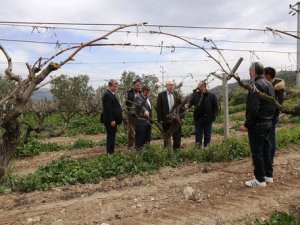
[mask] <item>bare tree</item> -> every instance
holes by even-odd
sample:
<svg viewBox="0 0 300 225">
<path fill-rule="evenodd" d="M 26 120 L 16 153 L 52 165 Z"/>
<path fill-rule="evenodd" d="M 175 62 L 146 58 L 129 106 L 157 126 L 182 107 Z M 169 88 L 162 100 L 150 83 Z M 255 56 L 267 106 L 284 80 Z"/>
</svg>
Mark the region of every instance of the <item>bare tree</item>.
<svg viewBox="0 0 300 225">
<path fill-rule="evenodd" d="M 207 49 L 202 46 L 196 44 L 180 36 L 169 33 L 158 31 L 149 31 L 150 34 L 159 34 L 173 37 L 181 40 L 193 46 L 198 48 L 206 53 L 213 61 L 217 63 L 223 73 L 226 74 L 228 79 L 233 78 L 236 80 L 241 87 L 253 93 L 257 93 L 262 99 L 272 102 L 281 112 L 288 114 L 300 115 L 300 105 L 297 106 L 292 109 L 289 109 L 284 107 L 280 104 L 278 102 L 275 98 L 259 91 L 255 86 L 254 84 L 246 83 L 244 83 L 241 79 L 236 73 L 236 71 L 243 59 L 241 57 L 239 60 L 236 64 L 231 70 L 231 68 L 222 53 L 222 49 L 221 51 L 214 42 L 213 40 L 204 38 L 204 41 L 211 43 L 212 47 L 210 48 L 219 54 L 218 55 L 223 61 L 223 63 L 215 58 Z"/>
<path fill-rule="evenodd" d="M 68 47 L 58 52 L 54 55 L 45 60 L 43 58 L 39 58 L 34 65 L 26 64 L 28 72 L 27 78 L 23 79 L 18 75 L 13 72 L 13 65 L 11 57 L 4 47 L 0 44 L 0 50 L 6 58 L 8 64 L 5 70 L 5 74 L 9 80 L 16 82 L 16 86 L 11 93 L 0 100 L 0 107 L 4 104 L 13 107 L 8 107 L 2 115 L 0 123 L 3 130 L 1 133 L 0 144 L 0 180 L 4 175 L 7 167 L 12 157 L 14 156 L 20 136 L 20 125 L 17 119 L 22 113 L 33 92 L 43 85 L 42 82 L 47 78 L 50 73 L 59 69 L 71 60 L 84 48 L 92 46 L 115 45 L 128 45 L 128 43 L 122 44 L 98 44 L 97 42 L 101 40 L 105 40 L 112 34 L 119 30 L 130 27 L 137 26 L 142 26 L 147 23 L 137 24 L 121 25 L 102 36 L 77 46 Z M 60 62 L 54 62 L 53 60 L 64 53 L 69 51 L 73 51 Z"/>
</svg>

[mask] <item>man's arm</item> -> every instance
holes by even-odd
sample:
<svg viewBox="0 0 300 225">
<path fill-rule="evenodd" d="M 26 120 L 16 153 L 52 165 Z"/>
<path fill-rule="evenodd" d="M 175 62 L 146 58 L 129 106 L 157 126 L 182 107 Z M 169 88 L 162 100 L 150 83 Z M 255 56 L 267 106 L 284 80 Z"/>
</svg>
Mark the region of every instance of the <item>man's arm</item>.
<svg viewBox="0 0 300 225">
<path fill-rule="evenodd" d="M 259 115 L 260 104 L 260 97 L 259 97 L 257 92 L 255 92 L 250 94 L 250 97 L 247 108 L 248 108 L 247 114 L 246 116 L 246 120 L 244 126 L 248 128 L 250 126 L 256 123 Z"/>
<path fill-rule="evenodd" d="M 105 94 L 103 97 L 103 110 L 105 117 L 109 124 L 110 123 L 113 121 L 114 121 L 112 110 L 112 105 L 111 96 L 110 98 L 109 94 Z"/>
<path fill-rule="evenodd" d="M 162 94 L 161 92 L 158 96 L 157 101 L 157 107 L 156 112 L 157 110 L 157 116 L 158 122 L 162 122 Z"/>
</svg>

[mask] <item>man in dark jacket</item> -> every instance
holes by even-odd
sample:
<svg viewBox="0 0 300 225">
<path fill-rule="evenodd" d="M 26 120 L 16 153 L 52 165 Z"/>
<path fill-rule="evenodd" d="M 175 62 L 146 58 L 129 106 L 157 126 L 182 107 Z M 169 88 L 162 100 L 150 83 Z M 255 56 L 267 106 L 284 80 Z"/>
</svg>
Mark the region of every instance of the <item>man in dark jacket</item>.
<svg viewBox="0 0 300 225">
<path fill-rule="evenodd" d="M 202 143 L 203 135 L 204 133 L 204 149 L 210 143 L 211 139 L 212 127 L 212 123 L 215 119 L 218 112 L 218 107 L 217 100 L 215 94 L 212 93 L 208 91 L 206 87 L 206 83 L 203 81 L 198 84 L 197 90 L 193 93 L 193 95 L 189 103 L 189 107 L 195 106 L 194 112 L 195 130 L 196 130 L 195 135 L 195 139 L 196 145 L 202 147 Z"/>
<path fill-rule="evenodd" d="M 275 97 L 277 101 L 281 104 L 282 104 L 284 100 L 284 96 L 285 90 L 284 92 L 285 84 L 284 80 L 277 78 L 275 78 L 276 72 L 276 71 L 274 68 L 270 67 L 266 67 L 264 70 L 264 74 L 266 79 L 273 85 L 275 92 Z M 276 108 L 274 117 L 273 121 L 272 126 L 270 137 L 271 149 L 271 154 L 272 162 L 273 162 L 275 154 L 276 148 L 276 126 L 278 122 L 280 112 L 278 108 Z"/>
<path fill-rule="evenodd" d="M 251 79 L 253 83 L 255 91 L 249 92 L 247 96 L 246 109 L 246 120 L 244 126 L 248 131 L 249 143 L 252 155 L 252 159 L 254 167 L 254 172 L 255 178 L 251 180 L 245 182 L 245 185 L 249 187 L 266 187 L 266 182 L 271 183 L 273 182 L 273 169 L 270 150 L 270 134 L 275 111 L 275 107 L 273 103 L 264 99 L 257 93 L 260 92 L 272 97 L 275 97 L 274 89 L 271 83 L 267 81 L 264 77 L 264 68 L 262 64 L 258 62 L 254 62 L 251 66 L 249 71 Z"/>
<path fill-rule="evenodd" d="M 111 79 L 108 84 L 108 89 L 105 93 L 102 100 L 103 104 L 103 122 L 105 126 L 107 133 L 107 137 L 106 144 L 107 154 L 111 154 L 114 153 L 115 144 L 115 140 L 117 129 L 117 125 L 118 125 L 122 123 L 122 110 L 119 102 L 115 95 L 115 93 L 117 90 L 118 84 L 116 80 Z"/>
<path fill-rule="evenodd" d="M 135 136 L 135 128 L 134 121 L 135 115 L 134 117 L 135 111 L 135 107 L 133 103 L 135 100 L 136 96 L 138 96 L 141 92 L 141 81 L 142 80 L 138 79 L 133 82 L 133 88 L 127 91 L 126 101 L 127 113 L 127 123 L 128 141 L 128 148 L 130 149 L 134 146 Z"/>
<path fill-rule="evenodd" d="M 152 117 L 152 108 L 151 103 L 149 99 L 150 93 L 150 87 L 148 86 L 143 86 L 142 89 L 141 94 L 135 97 L 135 108 L 136 112 L 135 127 L 135 147 L 138 151 L 140 149 L 145 145 L 143 144 L 148 144 L 150 143 L 151 135 L 151 125 L 150 121 Z"/>
<path fill-rule="evenodd" d="M 162 124 L 163 130 L 166 133 L 172 125 L 168 120 L 166 115 L 170 114 L 171 110 L 176 108 L 181 105 L 181 99 L 178 93 L 173 91 L 175 90 L 174 89 L 175 85 L 173 81 L 167 81 L 166 84 L 166 88 L 167 90 L 160 93 L 159 94 L 157 100 L 157 116 L 158 122 Z M 181 124 L 176 124 L 178 125 L 175 130 L 174 129 L 172 133 L 173 141 L 173 149 L 175 150 L 179 150 L 181 146 L 181 137 L 182 129 Z M 168 145 L 170 144 L 169 140 L 164 140 L 164 147 L 169 147 Z M 183 108 L 178 109 L 181 111 L 182 109 Z"/>
</svg>

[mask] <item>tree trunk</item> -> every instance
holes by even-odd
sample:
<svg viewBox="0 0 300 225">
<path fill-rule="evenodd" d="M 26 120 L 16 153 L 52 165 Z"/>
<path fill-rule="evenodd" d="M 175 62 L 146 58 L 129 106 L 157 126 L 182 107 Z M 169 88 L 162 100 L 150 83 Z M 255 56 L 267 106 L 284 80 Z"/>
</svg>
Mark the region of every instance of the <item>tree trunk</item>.
<svg viewBox="0 0 300 225">
<path fill-rule="evenodd" d="M 17 145 L 18 145 L 20 134 L 20 128 L 19 124 L 16 120 L 12 120 L 2 124 L 2 126 L 5 130 L 2 134 L 2 136 L 0 140 L 0 184 L 1 182 L 3 177 L 4 177 L 6 169 L 10 161 L 13 157 L 15 154 Z"/>
</svg>

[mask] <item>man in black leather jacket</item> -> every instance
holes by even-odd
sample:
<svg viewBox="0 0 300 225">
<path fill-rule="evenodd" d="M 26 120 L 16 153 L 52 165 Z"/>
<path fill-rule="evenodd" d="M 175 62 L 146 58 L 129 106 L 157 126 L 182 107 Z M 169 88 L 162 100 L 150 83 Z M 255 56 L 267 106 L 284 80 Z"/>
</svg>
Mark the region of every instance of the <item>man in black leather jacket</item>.
<svg viewBox="0 0 300 225">
<path fill-rule="evenodd" d="M 193 94 L 188 106 L 190 107 L 195 106 L 194 112 L 194 116 L 193 114 L 195 125 L 195 140 L 196 146 L 202 148 L 202 141 L 204 135 L 204 149 L 209 144 L 211 140 L 212 128 L 212 123 L 215 119 L 218 112 L 218 107 L 217 100 L 215 94 L 208 91 L 206 87 L 206 83 L 203 81 L 198 84 L 197 90 Z"/>
<path fill-rule="evenodd" d="M 274 117 L 275 109 L 275 105 L 269 101 L 265 100 L 259 96 L 258 92 L 261 92 L 269 96 L 275 97 L 274 89 L 271 83 L 264 79 L 264 68 L 262 64 L 258 62 L 254 62 L 251 66 L 249 71 L 255 90 L 254 92 L 249 92 L 247 97 L 246 108 L 246 120 L 244 125 L 248 132 L 249 143 L 252 155 L 252 159 L 254 167 L 254 172 L 255 178 L 244 183 L 249 187 L 258 187 L 256 186 L 264 187 L 266 186 L 266 182 L 271 183 L 273 182 L 273 170 L 271 157 L 270 150 L 270 136 L 272 121 Z"/>
</svg>

